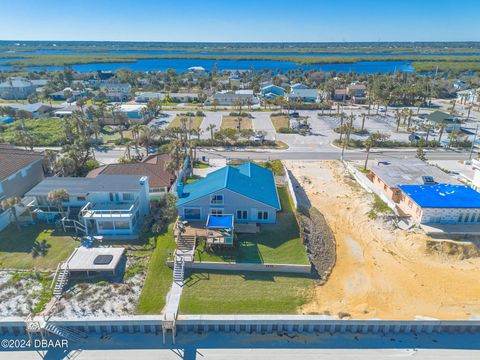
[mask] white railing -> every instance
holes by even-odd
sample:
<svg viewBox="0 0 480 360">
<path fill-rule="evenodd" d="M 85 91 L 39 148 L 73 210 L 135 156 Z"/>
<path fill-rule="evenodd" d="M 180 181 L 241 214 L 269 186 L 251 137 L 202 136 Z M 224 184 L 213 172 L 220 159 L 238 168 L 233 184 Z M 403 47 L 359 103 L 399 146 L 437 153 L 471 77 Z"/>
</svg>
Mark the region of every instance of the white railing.
<svg viewBox="0 0 480 360">
<path fill-rule="evenodd" d="M 81 217 L 89 217 L 97 215 L 115 217 L 123 215 L 129 215 L 129 216 L 133 215 L 135 209 L 137 204 L 137 202 L 131 204 L 131 206 L 127 209 L 108 209 L 108 207 L 113 205 L 116 203 L 99 203 L 93 204 L 89 202 L 80 210 Z M 94 209 L 94 207 L 105 207 L 105 209 Z"/>
</svg>

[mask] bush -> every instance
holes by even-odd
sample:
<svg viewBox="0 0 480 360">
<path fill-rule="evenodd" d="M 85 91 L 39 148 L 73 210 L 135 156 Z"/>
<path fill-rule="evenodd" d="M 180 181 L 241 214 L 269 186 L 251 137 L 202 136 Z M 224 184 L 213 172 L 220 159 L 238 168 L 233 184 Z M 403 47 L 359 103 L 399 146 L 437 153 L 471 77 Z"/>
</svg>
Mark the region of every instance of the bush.
<svg viewBox="0 0 480 360">
<path fill-rule="evenodd" d="M 296 132 L 291 128 L 284 127 L 280 127 L 278 131 L 279 133 L 283 133 L 288 134 Z"/>
<path fill-rule="evenodd" d="M 205 113 L 199 110 L 197 111 L 196 111 L 195 115 L 198 117 L 205 117 Z"/>
</svg>

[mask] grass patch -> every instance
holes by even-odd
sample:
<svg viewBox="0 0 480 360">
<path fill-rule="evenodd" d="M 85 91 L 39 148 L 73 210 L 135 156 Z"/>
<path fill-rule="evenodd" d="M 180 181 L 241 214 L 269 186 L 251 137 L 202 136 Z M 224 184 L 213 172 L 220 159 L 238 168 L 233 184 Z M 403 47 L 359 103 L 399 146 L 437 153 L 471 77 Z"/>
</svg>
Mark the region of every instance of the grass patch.
<svg viewBox="0 0 480 360">
<path fill-rule="evenodd" d="M 173 225 L 170 225 L 168 231 L 158 236 L 156 240 L 157 244 L 149 262 L 147 275 L 145 281 L 139 300 L 136 311 L 140 314 L 157 314 L 161 312 L 166 302 L 166 296 L 172 284 L 172 270 L 166 264 L 167 257 L 169 252 L 173 253 L 176 246 L 173 233 Z"/>
<path fill-rule="evenodd" d="M 297 313 L 299 307 L 307 303 L 311 298 L 314 288 L 314 282 L 312 278 L 297 276 L 288 276 L 272 273 L 258 273 L 248 272 L 244 273 L 204 272 L 193 273 L 187 278 L 180 303 L 180 312 L 191 314 L 290 314 Z"/>
<path fill-rule="evenodd" d="M 187 129 L 191 128 L 193 130 L 199 130 L 202 122 L 203 121 L 203 117 L 196 116 L 192 116 L 191 118 L 183 116 L 176 116 L 171 122 L 168 126 L 170 128 L 180 128 L 182 127 L 182 123 L 181 118 L 186 118 L 187 119 L 186 124 Z M 191 124 L 189 120 L 189 119 L 191 119 Z"/>
<path fill-rule="evenodd" d="M 281 128 L 289 128 L 289 119 L 288 115 L 271 114 L 271 120 L 276 132 L 279 132 Z"/>
<path fill-rule="evenodd" d="M 376 219 L 379 213 L 380 214 L 387 213 L 391 213 L 393 212 L 391 208 L 387 205 L 387 203 L 382 200 L 378 195 L 374 194 L 374 200 L 372 205 L 372 209 L 368 212 L 368 217 L 371 219 Z"/>
<path fill-rule="evenodd" d="M 202 177 L 197 175 L 193 175 L 189 177 L 185 180 L 185 184 L 189 184 L 194 182 L 197 181 L 197 180 L 202 178 Z"/>
<path fill-rule="evenodd" d="M 259 162 L 254 162 L 258 165 L 266 168 L 270 170 L 277 176 L 285 176 L 285 170 L 281 160 L 273 160 L 269 161 Z"/>
<path fill-rule="evenodd" d="M 80 244 L 73 237 L 60 230 L 50 228 L 42 224 L 38 224 L 23 228 L 21 232 L 18 232 L 15 226 L 11 225 L 0 233 L 0 268 L 18 269 L 54 270 L 57 266 L 59 262 L 66 260 L 71 253 Z"/>
<path fill-rule="evenodd" d="M 209 167 L 209 165 L 205 163 L 199 161 L 195 161 L 193 167 L 199 169 L 204 169 Z"/>
<path fill-rule="evenodd" d="M 238 116 L 223 116 L 221 124 L 221 129 L 228 129 L 243 130 L 252 129 L 253 127 L 253 123 L 251 118 L 249 117 L 240 117 L 242 119 L 240 122 L 240 129 L 238 129 L 239 122 L 239 118 Z"/>
<path fill-rule="evenodd" d="M 309 265 L 305 247 L 302 242 L 294 210 L 293 202 L 286 187 L 279 187 L 278 190 L 283 211 L 277 213 L 277 223 L 261 225 L 261 232 L 254 234 L 238 234 L 238 248 L 229 250 L 218 251 L 213 253 L 204 251 L 202 242 L 197 248 L 195 258 L 197 261 L 232 262 L 232 261 L 244 263 L 268 263 Z"/>
<path fill-rule="evenodd" d="M 62 146 L 65 142 L 65 133 L 63 127 L 64 120 L 60 119 L 28 119 L 24 121 L 26 131 L 24 132 L 29 138 L 25 142 L 34 146 Z M 6 126 L 2 132 L 0 129 L 0 138 L 3 138 L 3 142 L 21 146 L 25 145 L 18 133 L 19 133 L 18 129 L 21 129 L 22 122 L 18 120 Z"/>
</svg>

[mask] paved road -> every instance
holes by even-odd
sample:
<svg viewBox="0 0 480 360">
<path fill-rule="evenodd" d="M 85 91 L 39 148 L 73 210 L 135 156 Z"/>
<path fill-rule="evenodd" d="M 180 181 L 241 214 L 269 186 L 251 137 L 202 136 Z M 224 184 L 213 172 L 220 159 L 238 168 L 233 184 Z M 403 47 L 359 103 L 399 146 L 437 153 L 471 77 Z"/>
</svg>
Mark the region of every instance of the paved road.
<svg viewBox="0 0 480 360">
<path fill-rule="evenodd" d="M 45 353 L 33 351 L 15 352 L 0 352 L 0 359 L 14 360 L 61 359 L 93 360 L 108 359 L 128 360 L 133 359 L 200 360 L 233 360 L 244 359 L 253 360 L 274 359 L 278 360 L 305 359 L 365 360 L 408 359 L 433 360 L 439 359 L 460 360 L 480 359 L 479 333 L 451 334 L 338 334 L 333 335 L 328 333 L 296 335 L 288 336 L 284 334 L 227 334 L 219 332 L 203 334 L 179 334 L 176 345 L 162 345 L 161 335 L 145 334 L 113 334 L 108 336 L 92 335 L 87 343 L 80 346 L 74 346 L 64 349 L 50 349 Z"/>
<path fill-rule="evenodd" d="M 208 158 L 233 158 L 259 160 L 274 160 L 278 159 L 283 160 L 331 160 L 340 159 L 341 151 L 336 148 L 332 147 L 330 151 L 289 151 L 269 150 L 247 151 L 229 151 L 205 150 L 199 151 L 200 156 L 205 156 Z M 460 153 L 449 151 L 435 151 L 426 153 L 429 160 L 463 160 L 468 159 L 469 153 Z M 403 158 L 408 157 L 415 157 L 417 151 L 413 150 L 411 151 L 372 151 L 370 154 L 370 159 L 378 157 L 382 158 L 391 157 Z M 346 160 L 360 160 L 365 159 L 366 153 L 362 151 L 347 151 L 344 156 Z"/>
</svg>

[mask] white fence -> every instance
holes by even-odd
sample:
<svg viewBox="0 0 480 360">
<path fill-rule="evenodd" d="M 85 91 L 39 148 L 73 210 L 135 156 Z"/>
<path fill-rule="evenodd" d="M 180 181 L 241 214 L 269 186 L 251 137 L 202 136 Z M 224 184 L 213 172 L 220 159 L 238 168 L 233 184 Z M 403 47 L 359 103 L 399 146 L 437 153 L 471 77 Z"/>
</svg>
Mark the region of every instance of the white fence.
<svg viewBox="0 0 480 360">
<path fill-rule="evenodd" d="M 289 172 L 285 165 L 283 161 L 282 162 L 283 168 L 284 168 L 286 183 L 293 201 L 295 208 L 298 209 L 298 203 L 294 188 L 290 177 Z"/>
<path fill-rule="evenodd" d="M 388 198 L 386 194 L 379 189 L 375 187 L 375 185 L 362 173 L 356 169 L 350 164 L 344 160 L 344 163 L 348 170 L 359 184 L 369 193 L 374 193 L 380 197 L 395 213 L 397 213 L 396 204 L 389 198 Z"/>
<path fill-rule="evenodd" d="M 13 221 L 13 217 L 10 209 L 6 209 L 8 210 L 2 212 L 0 215 L 0 231 L 2 231 Z M 28 210 L 27 205 L 34 200 L 31 198 L 23 198 L 21 204 L 17 205 L 15 205 L 17 216 L 19 218 Z"/>
</svg>

